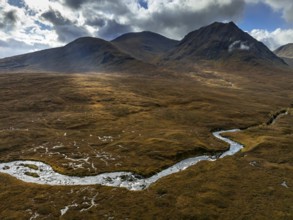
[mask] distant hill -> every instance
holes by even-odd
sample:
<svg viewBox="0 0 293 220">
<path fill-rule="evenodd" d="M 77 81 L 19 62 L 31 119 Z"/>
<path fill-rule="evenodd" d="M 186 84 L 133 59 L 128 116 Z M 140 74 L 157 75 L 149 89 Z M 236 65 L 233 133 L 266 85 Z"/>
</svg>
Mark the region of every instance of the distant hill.
<svg viewBox="0 0 293 220">
<path fill-rule="evenodd" d="M 289 43 L 291 44 L 287 44 L 280 47 L 274 51 L 275 54 L 280 57 L 288 64 L 293 67 L 293 43 Z"/>
<path fill-rule="evenodd" d="M 280 47 L 273 52 L 280 57 L 293 58 L 293 43 L 291 43 Z"/>
<path fill-rule="evenodd" d="M 63 72 L 70 73 L 93 72 L 140 72 L 145 73 L 155 71 L 161 66 L 165 69 L 176 67 L 180 71 L 192 67 L 197 63 L 201 68 L 204 63 L 222 64 L 236 68 L 249 67 L 259 65 L 269 67 L 273 65 L 282 65 L 287 66 L 285 62 L 268 49 L 264 44 L 258 41 L 245 32 L 238 28 L 233 22 L 227 23 L 222 23 L 216 22 L 208 26 L 203 27 L 186 35 L 182 41 L 175 41 L 155 33 L 149 32 L 131 33 L 125 34 L 110 42 L 98 38 L 86 37 L 80 38 L 62 47 L 50 49 L 2 59 L 0 59 L 0 72 L 20 72 L 18 71 L 31 72 L 39 71 L 48 72 Z M 291 57 L 291 46 L 286 46 L 278 51 L 279 54 L 284 54 Z"/>
<path fill-rule="evenodd" d="M 146 68 L 147 64 L 145 64 L 122 52 L 109 42 L 101 39 L 88 37 L 80 38 L 70 43 L 63 47 L 49 49 L 27 54 L 7 58 L 0 60 L 0 70 L 5 71 L 16 71 L 20 70 L 35 71 L 70 72 L 104 71 L 121 71 L 134 69 L 139 66 Z"/>
<path fill-rule="evenodd" d="M 222 23 L 216 22 L 208 26 L 203 27 L 186 35 L 182 41 L 178 45 L 178 46 L 165 55 L 164 60 L 190 61 L 195 62 L 206 60 L 211 61 L 221 61 L 231 63 L 230 61 L 235 61 L 253 65 L 258 64 L 277 64 L 284 65 L 284 61 L 278 57 L 272 52 L 262 43 L 258 41 L 236 26 L 233 22 L 227 23 Z"/>
<path fill-rule="evenodd" d="M 126 53 L 139 60 L 147 62 L 155 62 L 158 57 L 172 49 L 179 43 L 179 41 L 173 40 L 165 37 L 156 33 L 146 31 L 142 32 L 134 33 L 128 33 L 121 36 L 111 42 L 116 46 L 122 51 Z"/>
</svg>

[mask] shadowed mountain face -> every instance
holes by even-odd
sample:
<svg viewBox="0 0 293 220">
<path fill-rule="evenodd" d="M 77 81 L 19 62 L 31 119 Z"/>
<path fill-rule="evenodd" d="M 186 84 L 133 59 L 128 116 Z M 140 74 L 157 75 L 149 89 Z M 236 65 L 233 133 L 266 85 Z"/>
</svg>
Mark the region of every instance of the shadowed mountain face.
<svg viewBox="0 0 293 220">
<path fill-rule="evenodd" d="M 134 33 L 130 33 L 120 36 L 111 42 L 116 46 L 122 51 L 126 53 L 139 60 L 147 62 L 155 62 L 158 58 L 160 56 L 176 46 L 180 42 L 175 40 L 170 39 L 158 34 L 146 31 L 144 32 Z"/>
<path fill-rule="evenodd" d="M 226 66 L 234 66 L 238 69 L 244 66 L 253 66 L 261 64 L 262 66 L 285 65 L 285 62 L 268 49 L 263 43 L 259 42 L 236 26 L 233 22 L 227 23 L 220 23 L 216 22 L 208 26 L 199 29 L 190 33 L 180 42 L 172 40 L 155 33 L 150 32 L 130 33 L 121 36 L 111 42 L 96 38 L 86 37 L 80 38 L 63 47 L 55 48 L 27 54 L 6 58 L 0 60 L 0 72 L 8 72 L 29 71 L 34 72 L 38 71 L 75 73 L 88 72 L 139 72 L 148 73 L 158 70 L 153 64 L 160 64 L 165 67 L 177 65 L 182 69 L 192 67 L 194 63 L 202 66 L 207 61 L 213 63 L 226 64 Z"/>
<path fill-rule="evenodd" d="M 109 42 L 97 38 L 85 37 L 76 40 L 63 47 L 50 49 L 18 56 L 7 58 L 0 60 L 0 69 L 14 70 L 15 71 L 20 70 L 39 71 L 37 70 L 46 71 L 60 72 L 105 71 L 122 71 L 126 69 L 128 70 L 140 65 L 144 66 L 147 65 L 120 51 Z"/>
<path fill-rule="evenodd" d="M 237 27 L 233 22 L 227 23 L 220 23 L 216 22 L 208 26 L 203 27 L 186 35 L 182 41 L 178 45 L 178 46 L 165 56 L 165 60 L 194 60 L 192 61 L 202 60 L 244 61 L 247 63 L 255 64 L 260 63 L 269 63 L 284 64 L 283 60 L 279 58 L 266 47 L 263 43 L 259 42 L 248 34 Z"/>
<path fill-rule="evenodd" d="M 280 47 L 274 51 L 275 54 L 280 57 L 288 64 L 292 67 L 293 67 L 293 43 L 291 43 Z"/>
</svg>

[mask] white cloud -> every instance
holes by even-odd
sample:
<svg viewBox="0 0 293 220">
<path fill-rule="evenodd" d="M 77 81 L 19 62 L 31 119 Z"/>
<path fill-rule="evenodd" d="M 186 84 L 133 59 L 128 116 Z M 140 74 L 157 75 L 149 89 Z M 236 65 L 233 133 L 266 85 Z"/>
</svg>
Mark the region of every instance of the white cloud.
<svg viewBox="0 0 293 220">
<path fill-rule="evenodd" d="M 156 32 L 172 38 L 179 39 L 189 32 L 194 30 L 200 27 L 211 23 L 215 21 L 236 20 L 236 22 L 241 15 L 244 7 L 244 0 L 169 0 L 147 0 L 148 9 L 140 8 L 138 6 L 138 10 L 133 12 L 133 15 L 125 19 L 127 24 L 132 24 L 132 27 L 136 30 L 148 30 Z M 137 1 L 133 0 L 133 4 L 137 4 Z"/>
<path fill-rule="evenodd" d="M 50 5 L 50 1 L 48 0 L 24 0 L 24 3 L 32 10 L 36 12 L 44 11 L 45 10 L 49 9 Z"/>
<path fill-rule="evenodd" d="M 16 22 L 13 30 L 8 31 L 0 28 L 0 36 L 2 40 L 7 40 L 12 38 L 20 42 L 23 41 L 26 46 L 30 44 L 33 50 L 35 45 L 54 46 L 58 46 L 79 37 L 86 35 L 111 39 L 126 32 L 147 30 L 156 32 L 172 38 L 180 39 L 190 31 L 216 21 L 233 20 L 237 19 L 243 10 L 245 0 L 143 0 L 148 7 L 145 8 L 140 5 L 139 0 L 127 0 L 123 1 L 117 0 L 108 1 L 104 0 L 20 0 L 22 7 L 8 4 L 8 0 L 0 0 L 0 11 L 6 11 L 15 10 L 17 17 L 21 18 Z"/>
<path fill-rule="evenodd" d="M 250 32 L 250 35 L 257 39 L 257 40 L 261 41 L 265 44 L 272 50 L 274 50 L 283 45 L 293 42 L 293 29 L 281 29 L 279 28 L 271 32 L 261 29 L 255 29 Z"/>
</svg>

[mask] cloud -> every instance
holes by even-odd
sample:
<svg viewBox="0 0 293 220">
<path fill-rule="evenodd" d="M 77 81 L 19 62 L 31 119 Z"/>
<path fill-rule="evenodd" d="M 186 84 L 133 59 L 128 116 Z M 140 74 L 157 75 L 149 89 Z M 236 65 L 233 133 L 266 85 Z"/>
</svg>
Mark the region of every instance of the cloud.
<svg viewBox="0 0 293 220">
<path fill-rule="evenodd" d="M 122 0 L 23 0 L 0 0 L 0 40 L 9 42 L 10 37 L 20 42 L 24 42 L 28 51 L 41 47 L 35 45 L 45 45 L 53 47 L 63 45 L 79 37 L 86 36 L 98 37 L 110 40 L 126 32 L 147 30 L 156 32 L 171 38 L 180 39 L 189 32 L 215 21 L 233 21 L 237 23 L 241 18 L 246 4 L 250 4 L 262 2 L 268 5 L 276 11 L 281 11 L 284 18 L 288 22 L 293 21 L 293 0 Z M 285 29 L 275 33 L 268 32 L 267 34 L 264 30 L 254 30 L 252 34 L 266 43 L 272 48 L 281 43 L 291 39 L 289 34 L 285 34 Z M 13 51 L 17 44 L 12 44 L 11 49 Z M 279 40 L 285 38 L 287 40 Z"/>
<path fill-rule="evenodd" d="M 69 19 L 64 18 L 60 12 L 58 11 L 49 10 L 49 11 L 44 12 L 41 16 L 45 19 L 52 23 L 54 25 L 67 25 L 71 23 Z"/>
<path fill-rule="evenodd" d="M 16 12 L 15 10 L 11 10 L 7 12 L 5 12 L 2 14 L 2 18 L 0 18 L 0 29 L 6 29 L 6 31 L 7 31 L 14 28 L 15 26 L 16 21 L 17 23 L 17 17 Z"/>
<path fill-rule="evenodd" d="M 78 8 L 83 16 L 87 19 L 86 25 L 93 25 L 91 17 L 95 17 L 97 19 L 99 26 L 95 32 L 96 36 L 110 39 L 117 36 L 115 27 L 118 28 L 119 35 L 130 30 L 137 31 L 147 30 L 157 32 L 172 38 L 180 39 L 188 32 L 196 29 L 204 25 L 210 24 L 215 21 L 233 20 L 236 21 L 241 17 L 245 4 L 244 0 L 204 0 L 206 1 L 190 0 L 181 1 L 179 0 L 143 0 L 110 1 L 100 0 L 97 1 L 89 0 L 72 5 L 72 1 L 66 0 L 66 5 L 70 5 L 70 7 Z"/>
<path fill-rule="evenodd" d="M 102 27 L 106 25 L 106 21 L 103 19 L 99 17 L 89 17 L 88 19 L 87 17 L 86 23 L 87 25 L 97 27 Z"/>
<path fill-rule="evenodd" d="M 12 10 L 11 11 L 4 13 L 4 18 L 5 22 L 6 22 L 13 25 L 17 20 L 16 11 Z"/>
<path fill-rule="evenodd" d="M 165 3 L 168 1 L 160 0 L 155 1 L 153 0 L 148 0 L 148 10 L 146 10 L 146 15 L 144 19 L 140 19 L 140 18 L 136 20 L 138 27 L 142 27 L 147 30 L 154 31 L 173 38 L 179 39 L 189 32 L 194 30 L 202 26 L 207 25 L 215 21 L 221 21 L 232 20 L 237 21 L 241 16 L 245 5 L 244 1 L 240 0 L 223 0 L 225 1 L 215 0 L 200 1 L 192 0 L 183 1 L 175 0 L 170 3 Z"/>
<path fill-rule="evenodd" d="M 10 39 L 5 40 L 7 41 L 0 40 L 0 57 L 8 57 L 17 54 L 21 54 L 29 52 L 35 52 L 33 51 L 49 48 L 49 45 L 39 44 L 34 44 L 34 46 L 27 44 L 26 43 L 22 41 L 18 41 L 14 39 L 10 38 Z M 11 48 L 14 48 L 12 51 Z"/>
<path fill-rule="evenodd" d="M 50 27 L 42 23 L 40 17 L 39 19 L 38 13 L 32 12 L 32 9 L 27 6 L 24 1 L 1 0 L 0 3 L 0 27 L 1 25 L 0 32 L 1 45 L 0 48 L 0 58 L 19 54 L 33 51 L 50 47 L 60 46 L 56 32 L 51 30 Z M 9 2 L 13 2 L 13 4 L 9 4 Z"/>
<path fill-rule="evenodd" d="M 293 29 L 281 29 L 279 28 L 271 32 L 261 29 L 255 29 L 250 32 L 250 35 L 257 39 L 257 40 L 261 41 L 265 44 L 272 50 L 274 50 L 281 46 L 286 45 L 284 44 L 292 43 L 293 41 Z"/>
<path fill-rule="evenodd" d="M 203 1 L 193 0 L 187 0 L 183 1 L 177 0 L 129 0 L 121 1 L 115 0 L 111 1 L 101 0 L 64 0 L 56 1 L 42 0 L 37 2 L 33 0 L 24 0 L 26 5 L 29 10 L 33 11 L 36 19 L 41 19 L 45 24 L 50 26 L 58 36 L 58 41 L 66 43 L 76 38 L 87 35 L 106 39 L 110 40 L 126 32 L 147 30 L 156 32 L 171 38 L 179 39 L 184 37 L 188 32 L 215 21 L 233 20 L 237 20 L 241 15 L 245 4 L 244 0 L 207 0 Z"/>
<path fill-rule="evenodd" d="M 88 2 L 90 2 L 90 0 L 65 0 L 65 5 L 66 5 L 74 9 L 77 9 L 81 8 L 82 4 L 84 4 Z M 100 2 L 99 0 L 98 2 Z"/>
<path fill-rule="evenodd" d="M 84 28 L 73 25 L 64 25 L 60 26 L 56 26 L 55 29 L 58 35 L 58 40 L 65 43 L 75 40 L 77 38 L 82 37 L 89 36 L 89 32 L 85 29 Z"/>
<path fill-rule="evenodd" d="M 110 40 L 115 38 L 123 34 L 128 32 L 132 32 L 133 31 L 131 26 L 130 25 L 126 25 L 120 24 L 115 20 L 107 20 L 106 22 L 105 20 L 105 25 L 103 25 L 104 27 L 100 29 L 99 33 L 98 33 L 101 38 Z"/>
<path fill-rule="evenodd" d="M 56 32 L 58 36 L 58 40 L 62 42 L 68 42 L 76 39 L 76 38 L 90 35 L 90 34 L 84 27 L 76 25 L 71 21 L 68 19 L 63 17 L 61 13 L 58 11 L 48 10 L 50 11 L 45 12 L 40 16 L 53 24 L 53 28 Z"/>
</svg>

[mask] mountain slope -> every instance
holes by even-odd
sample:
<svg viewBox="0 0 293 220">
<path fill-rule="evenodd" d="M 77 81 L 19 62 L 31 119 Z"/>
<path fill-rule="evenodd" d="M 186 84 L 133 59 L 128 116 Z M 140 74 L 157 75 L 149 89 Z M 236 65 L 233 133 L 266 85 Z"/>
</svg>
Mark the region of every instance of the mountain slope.
<svg viewBox="0 0 293 220">
<path fill-rule="evenodd" d="M 293 43 L 291 43 L 280 47 L 273 52 L 280 57 L 293 58 Z"/>
<path fill-rule="evenodd" d="M 3 71 L 15 71 L 19 70 L 36 71 L 70 72 L 99 71 L 120 71 L 133 69 L 141 65 L 145 67 L 147 65 L 120 51 L 113 45 L 111 43 L 98 38 L 84 37 L 85 38 L 80 38 L 70 43 L 63 47 L 49 49 L 32 53 L 21 55 L 0 60 L 0 69 Z"/>
<path fill-rule="evenodd" d="M 263 43 L 259 42 L 236 26 L 233 22 L 227 23 L 220 23 L 216 22 L 208 26 L 203 27 L 186 35 L 183 40 L 179 42 L 151 32 L 130 33 L 121 36 L 111 42 L 96 38 L 88 37 L 79 38 L 63 47 L 55 48 L 3 59 L 0 60 L 0 72 L 16 72 L 21 71 L 25 72 L 34 71 L 63 72 L 97 72 L 101 71 L 114 72 L 139 72 L 142 70 L 149 72 L 155 70 L 153 64 L 159 63 L 166 67 L 186 68 L 193 67 L 194 64 L 205 65 L 206 61 L 216 64 L 225 64 L 230 67 L 243 68 L 240 64 L 244 64 L 248 67 L 261 64 L 264 66 L 279 65 L 286 65 L 286 63 L 267 48 Z"/>
<path fill-rule="evenodd" d="M 161 55 L 165 53 L 176 46 L 180 41 L 173 40 L 152 32 L 144 31 L 145 32 L 133 33 L 128 33 L 121 36 L 113 40 L 112 43 L 116 46 L 122 51 L 126 53 L 139 60 L 147 62 L 153 62 Z"/>
<path fill-rule="evenodd" d="M 263 43 L 259 42 L 248 34 L 237 27 L 233 22 L 227 23 L 222 23 L 216 22 L 208 26 L 203 27 L 186 35 L 182 41 L 178 45 L 178 46 L 166 55 L 165 54 L 164 60 L 180 60 L 178 61 L 186 60 L 193 61 L 205 60 L 222 61 L 226 62 L 233 61 L 237 61 L 253 64 L 263 63 L 268 64 L 272 63 L 279 64 L 285 64 L 283 60 L 279 58 L 264 45 Z"/>
<path fill-rule="evenodd" d="M 288 64 L 292 67 L 293 67 L 293 43 L 291 43 L 280 47 L 274 51 L 275 54 L 280 57 Z"/>
</svg>

